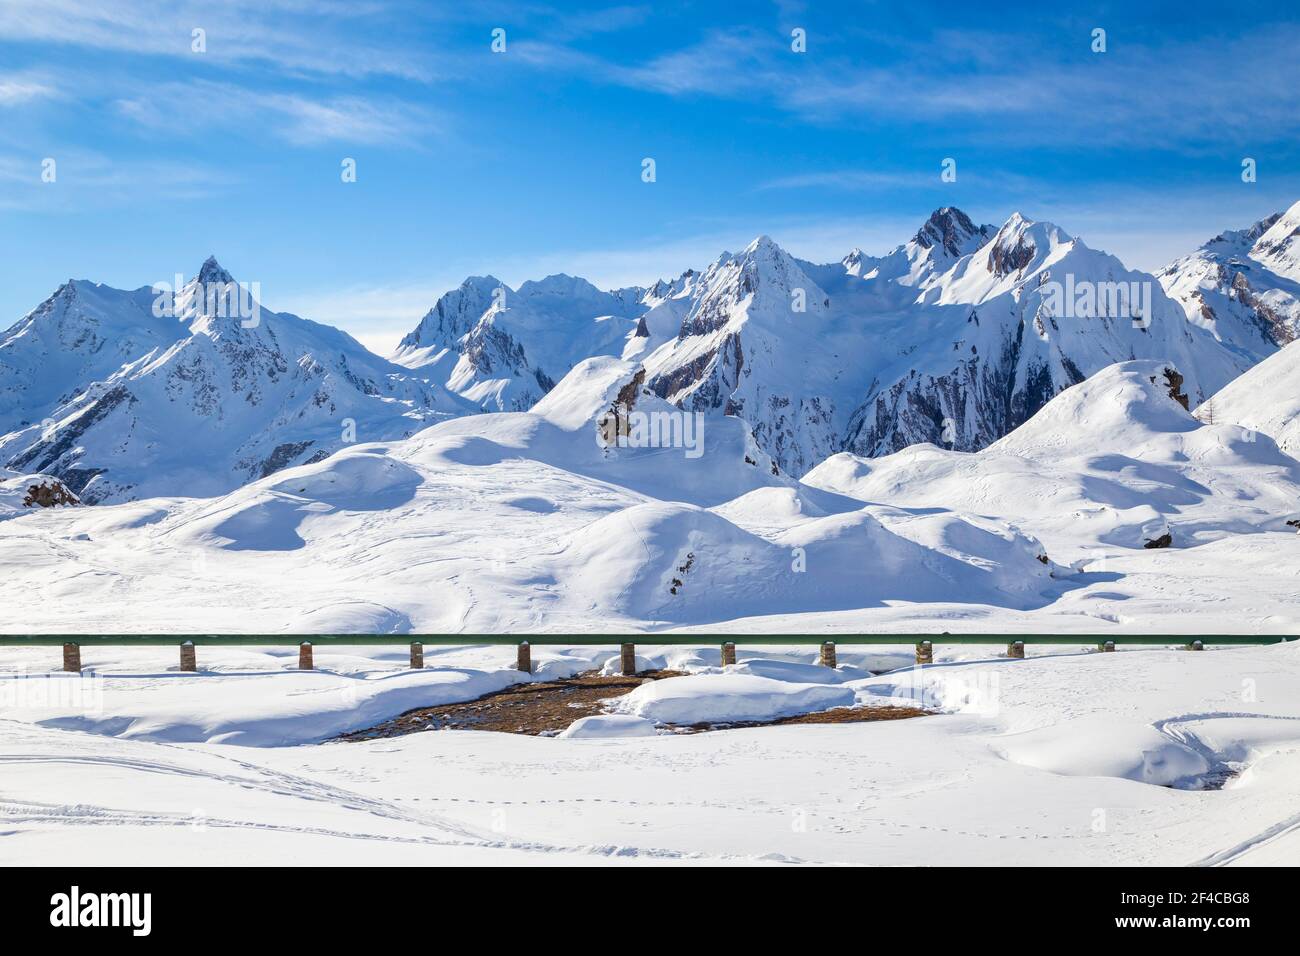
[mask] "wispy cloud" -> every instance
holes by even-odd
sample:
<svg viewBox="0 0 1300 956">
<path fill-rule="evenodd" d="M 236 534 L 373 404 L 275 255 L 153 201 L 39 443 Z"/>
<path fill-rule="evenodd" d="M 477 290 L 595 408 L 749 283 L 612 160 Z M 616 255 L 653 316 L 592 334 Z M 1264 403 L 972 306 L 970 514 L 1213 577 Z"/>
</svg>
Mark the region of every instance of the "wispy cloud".
<svg viewBox="0 0 1300 956">
<path fill-rule="evenodd" d="M 1026 141 L 1177 148 L 1184 140 L 1221 140 L 1230 136 L 1286 138 L 1300 130 L 1300 66 L 1293 52 L 1300 46 L 1300 27 L 1285 22 L 1225 36 L 1148 45 L 1128 40 L 1111 53 L 1086 54 L 1086 32 L 1075 49 L 1060 44 L 1039 48 L 1027 61 L 1022 38 L 1011 34 L 940 31 L 902 41 L 894 37 L 876 53 L 887 54 L 887 61 L 865 66 L 863 50 L 848 51 L 823 37 L 826 53 L 794 55 L 784 33 L 746 28 L 711 32 L 689 45 L 630 63 L 600 57 L 565 43 L 534 41 L 516 46 L 518 61 L 537 69 L 579 74 L 591 80 L 675 96 L 701 96 L 766 102 L 815 124 L 868 115 L 895 120 L 997 122 L 1004 138 L 1008 121 L 1023 122 Z M 1269 63 L 1268 82 L 1261 82 L 1260 63 Z"/>
<path fill-rule="evenodd" d="M 32 74 L 15 73 L 6 75 L 0 73 L 0 107 L 13 106 L 36 100 L 50 99 L 59 96 L 58 91 L 47 81 Z"/>
<path fill-rule="evenodd" d="M 197 163 L 171 160 L 122 160 L 84 149 L 68 149 L 50 157 L 40 156 L 0 155 L 0 182 L 6 185 L 0 204 L 0 208 L 54 213 L 77 212 L 145 201 L 169 201 L 207 198 L 239 181 L 229 170 Z M 44 181 L 42 177 L 46 158 L 54 161 L 54 182 Z"/>
<path fill-rule="evenodd" d="M 0 4 L 0 36 L 7 40 L 70 45 L 132 54 L 207 60 L 217 63 L 262 63 L 281 70 L 356 76 L 383 75 L 426 81 L 435 78 L 437 61 L 400 42 L 398 12 L 385 3 L 330 0 L 226 0 L 222 3 L 145 0 L 123 3 L 116 0 L 43 0 L 37 4 L 15 0 Z M 204 30 L 204 52 L 196 53 L 193 49 L 194 30 Z"/>
<path fill-rule="evenodd" d="M 396 100 L 383 101 L 356 95 L 313 97 L 297 93 L 255 91 L 228 83 L 197 81 L 186 83 L 175 83 L 140 91 L 114 102 L 120 115 L 146 127 L 184 133 L 188 127 L 184 121 L 200 103 L 207 122 L 256 130 L 259 136 L 268 132 L 295 145 L 313 145 L 329 142 L 357 143 L 361 144 L 411 142 L 438 131 L 438 122 L 428 109 Z M 210 127 L 205 125 L 194 132 L 206 134 Z"/>
</svg>

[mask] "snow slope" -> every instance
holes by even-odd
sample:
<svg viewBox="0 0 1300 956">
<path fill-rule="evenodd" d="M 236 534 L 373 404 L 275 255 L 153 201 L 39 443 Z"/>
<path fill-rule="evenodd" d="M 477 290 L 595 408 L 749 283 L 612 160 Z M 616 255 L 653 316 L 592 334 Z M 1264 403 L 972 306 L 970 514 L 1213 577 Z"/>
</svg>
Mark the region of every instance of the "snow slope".
<svg viewBox="0 0 1300 956">
<path fill-rule="evenodd" d="M 1233 424 L 1268 435 L 1290 456 L 1300 456 L 1300 351 L 1293 342 L 1264 360 L 1214 395 L 1197 409 L 1196 416 L 1202 421 L 1220 424 Z"/>
<path fill-rule="evenodd" d="M 436 420 L 477 411 L 463 400 L 375 356 L 343 332 L 293 316 L 250 307 L 240 312 L 230 294 L 206 295 L 207 290 L 228 288 L 235 280 L 210 258 L 192 281 L 176 293 L 168 316 L 156 318 L 150 289 L 127 293 L 72 281 L 0 339 L 0 376 L 5 404 L 0 406 L 0 430 L 0 458 L 10 469 L 56 475 L 88 502 L 120 501 L 161 495 L 217 495 L 292 464 L 319 459 L 350 442 L 405 436 Z"/>
<path fill-rule="evenodd" d="M 611 447 L 601 442 L 597 423 L 617 399 L 638 413 L 681 414 L 643 387 L 637 365 L 600 357 L 580 364 L 530 412 L 477 415 L 445 421 L 403 441 L 353 445 L 318 463 L 286 469 L 213 499 L 167 499 L 87 509 L 81 518 L 26 517 L 12 533 L 16 547 L 3 569 L 30 578 L 50 599 L 30 604 L 28 626 L 112 619 L 130 601 L 160 628 L 220 629 L 234 611 L 241 629 L 324 631 L 505 630 L 714 622 L 760 613 L 796 613 L 884 606 L 891 602 L 959 601 L 1022 609 L 1042 606 L 1063 586 L 1037 540 L 998 521 L 875 505 L 804 487 L 777 472 L 738 418 L 709 421 L 698 458 L 672 447 Z M 73 589 L 96 600 L 63 600 L 65 581 L 76 577 L 83 561 L 95 566 Z M 228 606 L 232 586 L 244 596 L 237 609 Z"/>
<path fill-rule="evenodd" d="M 1202 425 L 1171 397 L 1166 365 L 1152 361 L 1116 364 L 1057 396 L 1023 426 L 981 451 L 964 454 L 921 444 L 875 460 L 841 453 L 804 476 L 807 484 L 867 501 L 887 501 L 911 507 L 944 507 L 974 514 L 995 515 L 1039 537 L 1058 560 L 1096 559 L 1116 548 L 1136 550 L 1170 533 L 1173 548 L 1192 547 L 1233 535 L 1288 531 L 1285 522 L 1300 512 L 1300 462 L 1283 453 L 1269 436 L 1228 424 Z"/>
</svg>

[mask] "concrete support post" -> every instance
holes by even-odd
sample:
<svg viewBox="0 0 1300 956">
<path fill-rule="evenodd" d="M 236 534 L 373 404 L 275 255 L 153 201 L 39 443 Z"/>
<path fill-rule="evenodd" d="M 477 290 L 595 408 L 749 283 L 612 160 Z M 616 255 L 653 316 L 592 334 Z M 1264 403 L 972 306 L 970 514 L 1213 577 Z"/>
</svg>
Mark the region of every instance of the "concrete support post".
<svg viewBox="0 0 1300 956">
<path fill-rule="evenodd" d="M 834 642 L 825 642 L 821 645 L 820 656 L 820 664 L 833 669 L 837 667 L 836 654 L 836 648 Z"/>
<path fill-rule="evenodd" d="M 1025 655 L 1025 646 L 1023 642 L 1019 641 L 1014 641 L 1008 644 L 1007 651 L 1007 656 L 1010 658 L 1023 659 Z"/>
<path fill-rule="evenodd" d="M 724 642 L 721 646 L 721 658 L 723 666 L 732 665 L 736 664 L 736 645 L 732 642 Z"/>
<path fill-rule="evenodd" d="M 299 664 L 299 670 L 313 670 L 313 653 L 312 646 L 309 642 L 304 642 L 300 645 Z"/>
<path fill-rule="evenodd" d="M 81 669 L 80 650 L 79 645 L 72 643 L 65 643 L 63 646 L 63 670 L 69 672 L 80 673 Z"/>
<path fill-rule="evenodd" d="M 920 665 L 933 663 L 933 644 L 929 641 L 923 641 L 916 644 L 916 663 Z"/>
<path fill-rule="evenodd" d="M 623 675 L 630 676 L 635 675 L 636 671 L 635 652 L 635 645 L 631 643 L 625 643 L 621 645 L 621 671 Z"/>
<path fill-rule="evenodd" d="M 531 656 L 531 648 L 529 642 L 520 642 L 517 651 L 517 670 L 527 673 L 532 673 Z"/>
<path fill-rule="evenodd" d="M 409 663 L 410 669 L 423 669 L 424 665 L 423 654 L 423 647 L 422 643 L 414 642 L 410 646 L 410 659 Z"/>
<path fill-rule="evenodd" d="M 183 672 L 197 672 L 196 657 L 196 649 L 192 642 L 187 641 L 180 645 L 179 664 L 179 670 Z"/>
</svg>

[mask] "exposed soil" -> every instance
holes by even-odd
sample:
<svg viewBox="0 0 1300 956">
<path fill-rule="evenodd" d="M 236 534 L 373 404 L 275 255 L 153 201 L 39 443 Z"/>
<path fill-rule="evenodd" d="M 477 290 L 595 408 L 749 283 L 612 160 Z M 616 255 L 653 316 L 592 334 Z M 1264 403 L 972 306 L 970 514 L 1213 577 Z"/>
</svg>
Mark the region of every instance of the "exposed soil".
<svg viewBox="0 0 1300 956">
<path fill-rule="evenodd" d="M 601 702 L 628 694 L 644 682 L 684 676 L 680 671 L 645 671 L 633 676 L 601 676 L 597 670 L 554 681 L 519 684 L 471 701 L 411 710 L 374 727 L 342 735 L 339 740 L 352 741 L 391 737 L 428 730 L 448 729 L 493 731 L 543 736 L 555 736 L 581 717 L 604 712 Z M 844 723 L 901 719 L 927 715 L 922 709 L 902 707 L 870 707 L 839 708 L 769 721 L 666 726 L 674 733 L 696 733 L 704 731 L 788 724 Z"/>
<path fill-rule="evenodd" d="M 362 740 L 396 736 L 425 730 L 456 729 L 484 730 L 535 735 L 554 735 L 565 729 L 576 719 L 603 711 L 601 701 L 629 693 L 646 681 L 682 676 L 679 671 L 644 671 L 634 676 L 603 676 L 593 671 L 554 681 L 518 684 L 471 701 L 412 710 L 371 728 L 342 735 L 342 740 Z"/>
</svg>

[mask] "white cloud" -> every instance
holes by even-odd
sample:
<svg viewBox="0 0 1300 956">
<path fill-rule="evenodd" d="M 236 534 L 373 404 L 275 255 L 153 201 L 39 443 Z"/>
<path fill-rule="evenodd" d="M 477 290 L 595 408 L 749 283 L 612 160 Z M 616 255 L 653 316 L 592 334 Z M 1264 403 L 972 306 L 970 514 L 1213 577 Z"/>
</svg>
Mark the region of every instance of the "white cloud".
<svg viewBox="0 0 1300 956">
<path fill-rule="evenodd" d="M 7 76 L 0 74 L 0 107 L 13 106 L 34 100 L 55 98 L 58 94 L 54 87 L 29 75 L 11 74 Z"/>
<path fill-rule="evenodd" d="M 355 95 L 314 98 L 295 93 L 261 92 L 226 83 L 199 81 L 169 84 L 135 92 L 116 101 L 115 106 L 123 116 L 149 128 L 185 131 L 187 125 L 180 119 L 192 113 L 195 103 L 202 103 L 207 120 L 267 132 L 300 146 L 332 142 L 372 144 L 411 141 L 438 130 L 438 125 L 428 110 L 397 100 L 382 102 Z M 211 127 L 205 126 L 195 131 L 204 133 Z"/>
<path fill-rule="evenodd" d="M 354 76 L 385 75 L 423 81 L 436 78 L 435 61 L 402 42 L 388 4 L 318 0 L 310 4 L 292 0 L 227 0 L 220 4 L 166 0 L 42 0 L 38 3 L 0 3 L 0 36 L 7 40 L 71 45 L 142 55 L 206 59 L 220 64 L 259 62 L 283 70 Z M 206 30 L 206 50 L 199 55 L 191 50 L 192 30 Z"/>
</svg>

